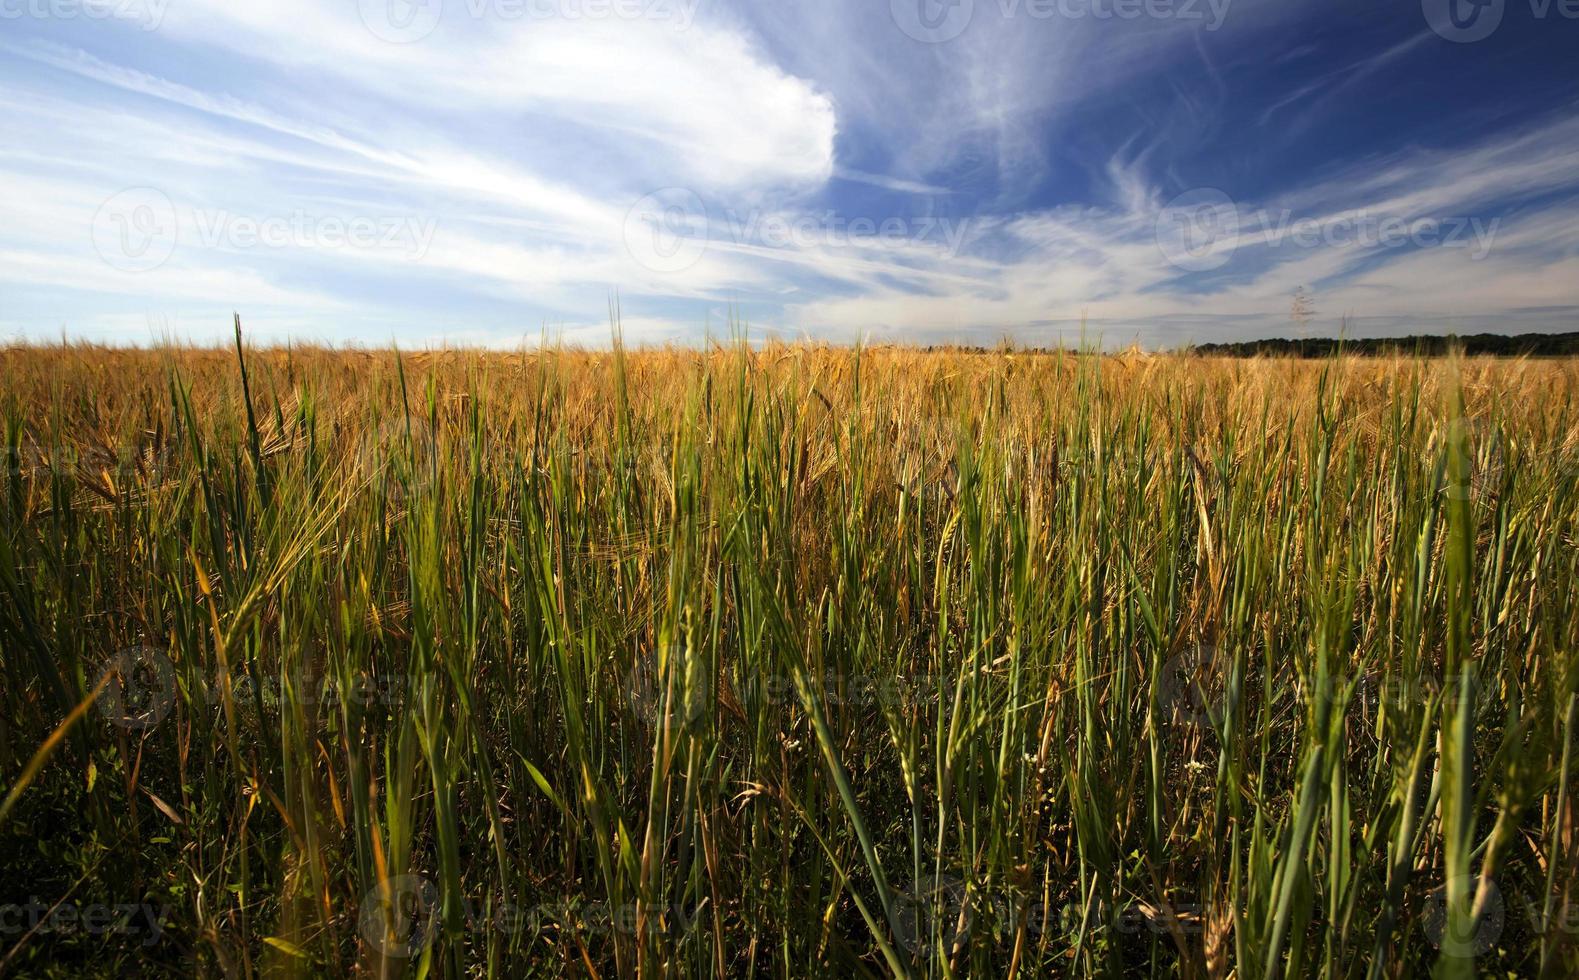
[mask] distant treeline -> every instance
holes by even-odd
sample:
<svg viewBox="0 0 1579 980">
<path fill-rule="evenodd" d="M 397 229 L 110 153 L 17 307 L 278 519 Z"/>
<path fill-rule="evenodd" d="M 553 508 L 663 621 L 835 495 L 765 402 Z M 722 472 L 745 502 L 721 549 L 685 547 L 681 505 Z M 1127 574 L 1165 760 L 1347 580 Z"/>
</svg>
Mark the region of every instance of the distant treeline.
<svg viewBox="0 0 1579 980">
<path fill-rule="evenodd" d="M 1548 334 L 1527 334 L 1515 336 L 1484 334 L 1464 336 L 1413 336 L 1396 338 L 1346 339 L 1273 339 L 1236 343 L 1198 345 L 1192 348 L 1196 354 L 1239 357 L 1264 356 L 1289 356 L 1303 358 L 1325 358 L 1339 351 L 1359 355 L 1407 355 L 1440 356 L 1456 350 L 1468 356 L 1527 356 L 1550 357 L 1579 355 L 1579 332 Z"/>
</svg>

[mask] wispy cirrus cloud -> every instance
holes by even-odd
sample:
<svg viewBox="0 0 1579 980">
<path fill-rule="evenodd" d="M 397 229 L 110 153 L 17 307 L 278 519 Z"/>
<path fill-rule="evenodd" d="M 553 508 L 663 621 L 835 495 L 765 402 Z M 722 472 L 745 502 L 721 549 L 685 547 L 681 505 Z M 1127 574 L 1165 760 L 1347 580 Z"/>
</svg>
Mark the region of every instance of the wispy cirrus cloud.
<svg viewBox="0 0 1579 980">
<path fill-rule="evenodd" d="M 622 294 L 630 340 L 691 340 L 738 309 L 764 331 L 965 342 L 1069 337 L 1084 317 L 1093 331 L 1166 343 L 1288 330 L 1289 293 L 1302 286 L 1317 297 L 1323 331 L 1347 314 L 1378 329 L 1564 323 L 1579 302 L 1572 273 L 1579 124 L 1555 109 L 1494 123 L 1486 113 L 1414 141 L 1369 137 L 1307 161 L 1288 156 L 1379 79 L 1411 79 L 1441 42 L 1407 18 L 1360 49 L 1335 53 L 1322 38 L 1291 46 L 1291 28 L 1310 30 L 1312 4 L 1223 0 L 1210 23 L 1167 17 L 1036 16 L 1018 2 L 976 0 L 971 21 L 947 43 L 919 43 L 887 8 L 819 0 L 767 8 L 681 0 L 630 0 L 594 7 L 575 0 L 369 0 L 331 5 L 295 0 L 260 6 L 192 0 L 163 6 L 156 25 L 25 20 L 0 45 L 0 119 L 12 135 L 0 152 L 0 175 L 12 193 L 0 239 L 7 296 L 0 329 L 126 337 L 129 316 L 202 337 L 219 335 L 233 306 L 269 331 L 342 340 L 512 342 L 548 334 L 588 344 L 608 335 L 601 315 L 612 292 Z M 1181 192 L 1232 203 L 1232 227 L 1178 225 Z M 1179 234 L 1210 239 L 1181 260 Z M 1259 73 L 1280 49 L 1282 78 Z M 1367 242 L 1397 224 L 1402 242 Z M 1467 248 L 1445 231 L 1462 221 Z"/>
</svg>

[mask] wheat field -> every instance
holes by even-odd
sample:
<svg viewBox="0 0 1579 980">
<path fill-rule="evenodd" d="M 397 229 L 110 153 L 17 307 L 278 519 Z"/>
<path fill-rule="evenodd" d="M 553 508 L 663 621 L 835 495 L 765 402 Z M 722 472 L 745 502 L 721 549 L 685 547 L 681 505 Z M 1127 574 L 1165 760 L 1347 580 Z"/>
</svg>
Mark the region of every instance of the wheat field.
<svg viewBox="0 0 1579 980">
<path fill-rule="evenodd" d="M 794 977 L 806 976 L 1565 977 L 1579 972 L 1573 755 L 1579 663 L 1579 361 L 1393 357 L 1313 360 L 735 345 L 635 351 L 411 352 L 260 348 L 119 350 L 65 345 L 0 349 L 5 468 L 0 475 L 0 971 L 20 975 Z"/>
</svg>

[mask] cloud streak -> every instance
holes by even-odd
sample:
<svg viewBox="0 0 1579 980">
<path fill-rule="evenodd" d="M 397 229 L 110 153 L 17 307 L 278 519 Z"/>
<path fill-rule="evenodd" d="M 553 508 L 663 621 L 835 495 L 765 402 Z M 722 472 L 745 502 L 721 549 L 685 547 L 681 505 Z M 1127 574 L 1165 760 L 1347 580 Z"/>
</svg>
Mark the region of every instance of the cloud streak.
<svg viewBox="0 0 1579 980">
<path fill-rule="evenodd" d="M 389 22 L 383 0 L 334 5 L 296 0 L 266 6 L 193 0 L 165 7 L 156 32 L 136 24 L 24 22 L 0 48 L 0 121 L 14 137 L 0 153 L 0 177 L 12 192 L 0 238 L 7 302 L 0 330 L 124 339 L 137 317 L 202 339 L 219 337 L 232 307 L 276 331 L 336 340 L 502 343 L 548 334 L 591 345 L 608 336 L 599 314 L 619 291 L 636 340 L 689 341 L 736 308 L 763 331 L 842 338 L 975 342 L 1067 338 L 1083 320 L 1094 331 L 1167 343 L 1289 331 L 1288 299 L 1297 286 L 1313 292 L 1327 331 L 1345 314 L 1379 329 L 1546 318 L 1548 328 L 1579 306 L 1575 259 L 1579 203 L 1579 122 L 1566 112 L 1434 144 L 1384 146 L 1283 182 L 1270 169 L 1248 182 L 1229 165 L 1255 156 L 1232 146 L 1198 162 L 1205 149 L 1265 126 L 1301 127 L 1383 73 L 1411 64 L 1431 43 L 1418 28 L 1336 69 L 1319 67 L 1243 110 L 1240 49 L 1271 37 L 1305 5 L 1239 1 L 1221 9 L 1220 33 L 1177 20 L 1038 19 L 990 2 L 951 43 L 926 45 L 905 36 L 882 10 L 818 0 L 766 9 L 637 0 L 600 19 L 564 0 L 509 7 L 496 0 L 451 0 L 433 21 Z M 1213 184 L 1233 176 L 1234 227 L 1209 230 L 1208 263 L 1183 262 L 1158 234 L 1180 192 Z M 1119 108 L 1153 124 L 1122 131 L 1106 122 Z M 1406 228 L 1402 242 L 1373 242 L 1357 229 Z M 1470 230 L 1470 249 L 1441 241 L 1453 221 Z"/>
</svg>

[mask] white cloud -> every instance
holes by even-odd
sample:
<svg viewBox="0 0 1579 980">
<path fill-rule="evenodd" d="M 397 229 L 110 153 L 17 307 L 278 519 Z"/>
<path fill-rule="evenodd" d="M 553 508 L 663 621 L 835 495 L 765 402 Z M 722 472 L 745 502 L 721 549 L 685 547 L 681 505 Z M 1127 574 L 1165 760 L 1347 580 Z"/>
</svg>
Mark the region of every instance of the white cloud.
<svg viewBox="0 0 1579 980">
<path fill-rule="evenodd" d="M 283 0 L 269 4 L 239 4 L 223 0 L 186 0 L 167 11 L 164 29 L 192 41 L 222 42 L 239 56 L 328 73 L 373 95 L 433 112 L 498 114 L 529 127 L 528 113 L 552 116 L 560 126 L 584 126 L 628 139 L 649 154 L 659 153 L 672 181 L 732 190 L 780 183 L 820 185 L 832 174 L 836 119 L 832 101 L 805 80 L 788 75 L 766 60 L 749 37 L 734 29 L 668 17 L 626 19 L 502 18 L 497 5 L 451 0 L 431 34 L 409 43 L 385 43 L 368 30 L 354 4 L 325 4 L 315 0 Z M 363 7 L 380 8 L 379 0 L 368 0 Z"/>
<path fill-rule="evenodd" d="M 1218 277 L 1205 280 L 1169 264 L 1155 237 L 1162 193 L 1136 168 L 1116 163 L 1110 170 L 1116 202 L 1108 208 L 1061 208 L 1025 214 L 1000 229 L 1023 248 L 1013 260 L 971 267 L 940 261 L 913 278 L 917 289 L 871 288 L 852 295 L 811 300 L 786 311 L 788 325 L 845 335 L 879 329 L 918 339 L 991 337 L 1048 321 L 1069 324 L 1088 316 L 1092 325 L 1182 323 L 1193 317 L 1237 322 L 1242 330 L 1287 334 L 1291 293 L 1299 286 L 1314 288 L 1326 325 L 1335 327 L 1341 317 L 1414 317 L 1451 326 L 1455 318 L 1484 318 L 1523 308 L 1579 306 L 1579 200 L 1502 215 L 1521 201 L 1558 193 L 1579 194 L 1579 123 L 1564 119 L 1453 151 L 1415 151 L 1383 161 L 1359 161 L 1330 179 L 1265 202 L 1240 202 L 1241 234 L 1228 242 L 1234 258 Z M 1427 220 L 1424 247 L 1350 244 L 1359 224 L 1374 228 L 1391 219 L 1401 225 Z M 1337 232 L 1333 240 L 1297 237 L 1294 223 L 1304 218 Z M 972 279 L 960 282 L 961 269 L 972 268 Z"/>
<path fill-rule="evenodd" d="M 418 41 L 390 44 L 365 27 L 355 2 L 186 0 L 169 5 L 162 30 L 127 46 L 11 38 L 0 49 L 27 58 L 0 67 L 1 178 L 12 198 L 0 236 L 1 279 L 31 304 L 6 315 L 56 323 L 56 297 L 82 296 L 79 320 L 125 335 L 114 301 L 204 318 L 239 306 L 266 330 L 346 334 L 352 321 L 383 336 L 513 344 L 550 324 L 572 343 L 605 346 L 608 326 L 596 314 L 616 289 L 631 301 L 625 330 L 632 343 L 697 338 L 708 313 L 738 301 L 759 324 L 791 334 L 986 341 L 1051 327 L 1153 324 L 1155 337 L 1178 342 L 1215 321 L 1259 332 L 1286 332 L 1291 290 L 1311 286 L 1324 317 L 1490 317 L 1527 307 L 1579 306 L 1574 264 L 1579 244 L 1579 120 L 1569 118 L 1460 147 L 1396 150 L 1241 206 L 1320 222 L 1501 215 L 1491 253 L 1270 243 L 1253 226 L 1219 245 L 1232 260 L 1208 275 L 1172 267 L 1154 239 L 1158 213 L 1180 188 L 1164 157 L 1176 129 L 1209 134 L 1220 121 L 1224 73 L 1188 23 L 1029 22 L 1001 16 L 998 2 L 978 0 L 978 20 L 952 45 L 916 45 L 893 28 L 886 7 L 817 0 L 739 13 L 709 5 L 700 20 L 507 21 L 485 0 L 444 0 L 446 16 Z M 1203 80 L 1157 125 L 1087 172 L 1093 190 L 1051 185 L 1050 160 L 1067 119 L 1113 99 L 1157 65 L 1184 66 Z M 157 187 L 173 200 L 183 235 L 167 265 L 131 278 L 95 257 L 91 228 L 100 204 L 130 186 Z M 274 222 L 301 215 L 405 221 L 432 231 L 420 253 L 295 241 L 261 249 L 199 232 L 221 214 Z M 681 269 L 648 269 L 626 247 L 630 206 L 661 187 L 694 190 L 707 211 L 684 219 L 709 242 Z M 1248 41 L 1289 6 L 1237 0 L 1225 28 Z M 1358 65 L 1375 73 L 1410 55 L 1414 38 Z M 848 230 L 858 220 L 902 225 L 899 238 Z M 1324 95 L 1312 89 L 1279 112 L 1306 113 Z M 751 230 L 777 224 L 803 231 L 784 242 Z"/>
</svg>

